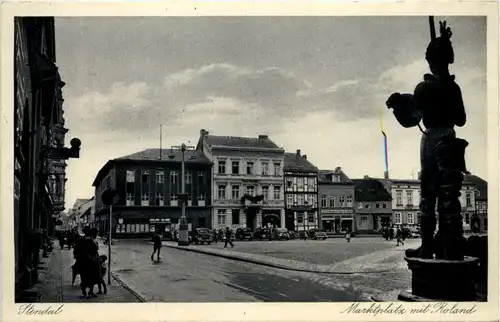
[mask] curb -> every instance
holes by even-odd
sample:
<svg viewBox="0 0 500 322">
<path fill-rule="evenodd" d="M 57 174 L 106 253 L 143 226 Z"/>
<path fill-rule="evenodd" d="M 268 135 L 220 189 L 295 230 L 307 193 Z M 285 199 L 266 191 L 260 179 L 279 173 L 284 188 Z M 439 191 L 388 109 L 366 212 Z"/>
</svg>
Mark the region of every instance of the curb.
<svg viewBox="0 0 500 322">
<path fill-rule="evenodd" d="M 123 287 L 127 290 L 133 295 L 141 302 L 147 302 L 146 298 L 142 295 L 137 292 L 130 287 L 122 280 L 118 277 L 115 273 L 111 272 L 111 276 Z"/>
<path fill-rule="evenodd" d="M 301 272 L 339 275 L 367 274 L 382 273 L 394 270 L 392 269 L 375 270 L 367 271 L 325 271 L 312 269 L 298 268 L 293 267 L 286 265 L 274 263 L 257 259 L 249 258 L 235 255 L 212 252 L 194 248 L 190 248 L 171 245 L 163 245 L 166 247 L 185 251 L 189 251 L 218 257 L 260 265 L 270 267 L 292 271 Z"/>
</svg>

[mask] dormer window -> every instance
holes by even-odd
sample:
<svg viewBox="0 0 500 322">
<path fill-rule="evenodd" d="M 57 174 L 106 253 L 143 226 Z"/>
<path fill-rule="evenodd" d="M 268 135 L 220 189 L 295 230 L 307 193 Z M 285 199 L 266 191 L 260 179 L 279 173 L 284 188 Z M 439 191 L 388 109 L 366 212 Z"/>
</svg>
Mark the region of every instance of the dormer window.
<svg viewBox="0 0 500 322">
<path fill-rule="evenodd" d="M 332 174 L 331 179 L 332 177 L 332 182 L 336 183 L 340 182 L 340 175 L 336 174 Z"/>
</svg>

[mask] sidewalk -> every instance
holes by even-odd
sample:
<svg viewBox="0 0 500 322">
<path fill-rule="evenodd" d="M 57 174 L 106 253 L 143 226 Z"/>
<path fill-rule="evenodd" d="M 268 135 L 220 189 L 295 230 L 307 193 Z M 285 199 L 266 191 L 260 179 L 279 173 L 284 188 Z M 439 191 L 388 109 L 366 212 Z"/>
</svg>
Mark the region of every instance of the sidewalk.
<svg viewBox="0 0 500 322">
<path fill-rule="evenodd" d="M 410 246 L 396 247 L 353 258 L 331 265 L 324 265 L 280 258 L 271 256 L 240 252 L 229 249 L 218 249 L 207 246 L 189 245 L 191 246 L 179 246 L 175 243 L 171 242 L 162 242 L 166 247 L 220 257 L 240 261 L 272 267 L 301 272 L 331 274 L 357 274 L 378 273 L 387 272 L 402 268 L 406 268 L 406 263 L 403 259 L 403 249 L 410 248 Z"/>
<path fill-rule="evenodd" d="M 107 285 L 108 289 L 108 294 L 104 295 L 100 295 L 96 298 L 88 299 L 82 298 L 79 285 L 80 281 L 78 276 L 73 287 L 71 284 L 72 275 L 70 266 L 74 263 L 72 251 L 66 248 L 62 251 L 57 245 L 45 260 L 44 268 L 39 275 L 39 283 L 34 286 L 32 290 L 40 292 L 42 296 L 42 302 L 49 303 L 89 303 L 104 303 L 109 302 L 113 303 L 122 302 L 139 302 L 140 300 L 119 281 L 114 278 L 111 281 L 111 285 Z M 97 286 L 95 290 L 97 293 Z"/>
</svg>

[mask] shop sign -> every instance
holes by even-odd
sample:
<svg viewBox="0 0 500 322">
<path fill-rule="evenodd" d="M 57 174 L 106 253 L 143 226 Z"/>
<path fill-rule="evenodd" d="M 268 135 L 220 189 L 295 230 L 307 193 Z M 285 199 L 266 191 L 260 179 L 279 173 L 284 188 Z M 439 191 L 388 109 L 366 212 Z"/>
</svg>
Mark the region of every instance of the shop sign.
<svg viewBox="0 0 500 322">
<path fill-rule="evenodd" d="M 344 208 L 340 209 L 321 209 L 321 213 L 324 214 L 352 214 L 353 212 L 353 210 L 348 208 Z"/>
<path fill-rule="evenodd" d="M 119 224 L 123 224 L 123 218 L 119 218 L 118 221 Z"/>
</svg>

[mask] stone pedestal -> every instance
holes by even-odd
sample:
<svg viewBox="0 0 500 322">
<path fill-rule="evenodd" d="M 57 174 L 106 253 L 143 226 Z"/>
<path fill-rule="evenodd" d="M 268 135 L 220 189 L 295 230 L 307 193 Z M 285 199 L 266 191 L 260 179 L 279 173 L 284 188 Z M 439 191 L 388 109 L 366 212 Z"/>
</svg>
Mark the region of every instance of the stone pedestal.
<svg viewBox="0 0 500 322">
<path fill-rule="evenodd" d="M 431 259 L 413 258 L 405 257 L 409 268 L 412 272 L 412 289 L 408 291 L 404 291 L 399 294 L 398 299 L 402 301 L 416 302 L 425 301 L 476 301 L 477 298 L 476 293 L 474 279 L 479 263 L 479 259 L 472 257 L 467 257 L 463 260 L 455 261 Z"/>
</svg>

